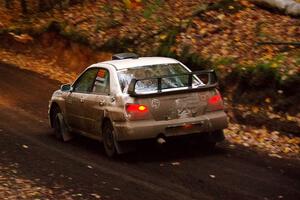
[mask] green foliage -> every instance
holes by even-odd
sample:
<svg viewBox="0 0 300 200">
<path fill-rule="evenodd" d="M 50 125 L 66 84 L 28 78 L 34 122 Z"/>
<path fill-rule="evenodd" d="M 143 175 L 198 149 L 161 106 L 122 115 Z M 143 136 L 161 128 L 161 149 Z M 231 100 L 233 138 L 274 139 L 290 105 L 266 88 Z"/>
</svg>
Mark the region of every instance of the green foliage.
<svg viewBox="0 0 300 200">
<path fill-rule="evenodd" d="M 268 88 L 278 89 L 282 81 L 282 75 L 277 68 L 286 58 L 283 54 L 279 54 L 273 58 L 269 60 L 265 60 L 256 64 L 248 66 L 246 65 L 240 65 L 234 69 L 233 73 L 229 76 L 233 76 L 230 78 L 236 78 L 238 82 L 239 88 L 241 90 L 260 90 Z M 225 65 L 230 64 L 231 60 L 231 59 L 227 58 L 229 59 L 222 59 L 216 62 L 219 64 L 221 64 L 220 63 Z"/>
<path fill-rule="evenodd" d="M 300 65 L 300 57 L 296 58 L 296 64 L 299 65 Z"/>
<path fill-rule="evenodd" d="M 276 87 L 278 85 L 278 81 L 280 81 L 280 76 L 278 71 L 269 64 L 271 63 L 259 63 L 254 67 L 250 67 L 245 70 L 245 72 L 241 74 L 242 80 L 244 83 L 243 85 L 247 86 L 252 89 L 259 89 L 268 87 L 272 86 Z"/>
<path fill-rule="evenodd" d="M 177 34 L 179 33 L 179 30 L 176 28 L 173 29 L 169 31 L 169 32 L 166 40 L 164 40 L 163 45 L 170 47 L 175 43 Z"/>
<path fill-rule="evenodd" d="M 99 17 L 97 17 L 95 29 L 95 32 L 98 33 L 99 31 L 100 29 L 101 31 L 101 22 L 100 24 L 101 20 L 100 21 Z"/>
<path fill-rule="evenodd" d="M 167 36 L 165 40 L 163 41 L 155 54 L 162 56 L 171 57 L 176 57 L 176 55 L 171 49 L 172 45 L 174 45 L 175 44 L 176 36 L 179 32 L 178 28 L 172 28 L 167 34 Z"/>
<path fill-rule="evenodd" d="M 109 13 L 113 12 L 112 6 L 109 4 L 105 4 L 102 8 L 104 12 L 109 12 Z"/>
<path fill-rule="evenodd" d="M 129 48 L 133 45 L 134 41 L 133 39 L 125 38 L 119 39 L 111 38 L 102 45 L 100 46 L 102 47 L 97 47 L 103 51 L 109 51 L 107 52 L 117 53 L 124 52 L 128 51 L 128 47 Z"/>
<path fill-rule="evenodd" d="M 231 65 L 233 65 L 231 64 L 235 62 L 235 58 L 231 57 L 221 57 L 214 62 L 214 64 L 217 66 L 222 65 L 226 66 Z"/>
<path fill-rule="evenodd" d="M 143 17 L 147 19 L 149 19 L 150 18 L 152 14 L 152 10 L 149 8 L 145 8 L 147 9 L 144 9 L 143 13 Z"/>
<path fill-rule="evenodd" d="M 234 71 L 226 78 L 231 81 L 232 81 L 232 83 L 237 85 L 237 88 L 235 93 L 237 98 L 245 92 L 257 92 L 266 90 L 271 88 L 275 91 L 279 88 L 280 80 L 280 75 L 276 68 L 274 68 L 268 63 L 259 63 L 253 66 L 240 66 L 234 69 Z"/>
<path fill-rule="evenodd" d="M 194 52 L 191 52 L 188 46 L 185 46 L 182 51 L 182 52 L 178 57 L 177 55 L 177 59 L 184 63 L 191 69 L 194 71 L 206 69 L 211 68 L 209 69 L 213 68 L 213 65 L 210 59 L 208 58 L 206 58 Z"/>
<path fill-rule="evenodd" d="M 77 42 L 83 44 L 89 44 L 87 33 L 86 33 L 82 31 L 81 32 L 77 30 L 73 27 L 64 23 L 59 23 L 55 21 L 51 21 L 43 30 L 39 30 L 42 32 L 36 33 L 33 34 L 39 34 L 43 32 L 54 32 L 58 33 L 64 37 L 74 42 Z"/>
<path fill-rule="evenodd" d="M 201 4 L 193 11 L 193 15 L 195 15 L 193 16 L 200 15 L 208 10 L 209 7 L 208 4 Z"/>
<path fill-rule="evenodd" d="M 226 87 L 235 88 L 233 92 L 233 102 L 238 103 L 244 103 L 254 105 L 254 104 L 259 105 L 264 104 L 266 98 L 271 98 L 273 103 L 274 108 L 278 111 L 289 111 L 292 113 L 300 111 L 300 107 L 295 106 L 296 102 L 300 102 L 300 87 L 298 87 L 300 84 L 300 73 L 294 75 L 288 76 L 283 81 L 282 76 L 277 68 L 274 68 L 274 62 L 279 62 L 286 58 L 282 55 L 278 55 L 273 59 L 271 61 L 258 63 L 252 66 L 240 66 L 235 68 L 231 73 L 227 75 L 222 83 L 221 87 L 226 89 Z M 278 93 L 278 91 L 282 91 L 282 93 Z"/>
<path fill-rule="evenodd" d="M 66 37 L 72 41 L 81 43 L 82 44 L 89 44 L 89 43 L 88 39 L 87 34 L 84 33 L 74 29 L 74 28 L 70 26 L 66 26 L 64 30 L 61 31 L 61 35 L 65 37 Z"/>
<path fill-rule="evenodd" d="M 195 71 L 195 70 L 199 70 L 212 67 L 212 62 L 207 58 L 205 58 L 198 54 L 194 52 L 191 52 L 189 47 L 185 46 L 182 50 L 182 52 L 178 55 L 172 50 L 172 46 L 175 44 L 177 35 L 180 31 L 180 27 L 174 27 L 174 28 L 170 30 L 167 34 L 167 38 L 163 41 L 155 54 L 159 56 L 171 57 L 176 59 L 184 63 L 191 69 Z"/>
<path fill-rule="evenodd" d="M 153 3 L 148 3 L 146 7 L 143 12 L 143 16 L 144 18 L 149 19 L 156 10 L 162 5 L 163 1 L 161 0 L 155 0 L 155 2 Z"/>
</svg>

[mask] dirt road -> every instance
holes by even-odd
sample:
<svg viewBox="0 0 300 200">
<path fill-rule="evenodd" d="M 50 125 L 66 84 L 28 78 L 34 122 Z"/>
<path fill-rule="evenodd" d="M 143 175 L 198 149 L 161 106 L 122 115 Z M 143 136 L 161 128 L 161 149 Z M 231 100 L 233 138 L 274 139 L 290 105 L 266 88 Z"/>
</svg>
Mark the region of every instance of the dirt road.
<svg viewBox="0 0 300 200">
<path fill-rule="evenodd" d="M 36 198 L 45 199 L 98 199 L 136 200 L 171 199 L 240 199 L 300 199 L 300 162 L 293 160 L 275 159 L 239 147 L 232 149 L 226 143 L 218 146 L 215 152 L 207 153 L 197 149 L 184 146 L 173 146 L 162 149 L 149 146 L 140 149 L 136 152 L 123 156 L 116 160 L 112 160 L 105 157 L 104 150 L 101 143 L 81 137 L 77 137 L 69 143 L 58 142 L 51 133 L 47 119 L 47 111 L 48 101 L 53 91 L 59 88 L 59 83 L 37 74 L 4 64 L 0 64 L 0 198 L 9 197 L 9 192 L 3 190 L 5 182 L 1 179 L 1 175 L 10 174 L 10 169 L 16 178 L 30 180 L 33 185 L 52 190 L 48 193 L 36 192 Z M 11 193 L 18 190 L 13 187 Z"/>
</svg>

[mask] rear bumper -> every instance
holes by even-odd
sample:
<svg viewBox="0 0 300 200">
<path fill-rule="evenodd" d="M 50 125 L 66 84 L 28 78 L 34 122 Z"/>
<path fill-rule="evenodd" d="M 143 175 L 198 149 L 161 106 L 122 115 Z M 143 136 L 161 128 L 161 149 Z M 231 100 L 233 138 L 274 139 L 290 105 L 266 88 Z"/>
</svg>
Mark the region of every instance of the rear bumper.
<svg viewBox="0 0 300 200">
<path fill-rule="evenodd" d="M 147 139 L 156 138 L 157 136 L 162 134 L 167 137 L 173 136 L 186 135 L 205 132 L 210 132 L 226 128 L 228 124 L 226 115 L 224 111 L 217 111 L 215 112 L 207 113 L 204 115 L 196 117 L 171 120 L 158 121 L 152 120 L 131 121 L 123 122 L 114 122 L 114 127 L 116 134 L 116 138 L 118 141 L 133 140 Z"/>
</svg>

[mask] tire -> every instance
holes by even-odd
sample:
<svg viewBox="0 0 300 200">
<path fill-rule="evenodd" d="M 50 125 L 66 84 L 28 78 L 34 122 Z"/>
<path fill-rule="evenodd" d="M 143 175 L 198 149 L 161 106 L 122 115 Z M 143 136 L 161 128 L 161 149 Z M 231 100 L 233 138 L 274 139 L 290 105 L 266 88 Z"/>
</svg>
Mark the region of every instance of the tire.
<svg viewBox="0 0 300 200">
<path fill-rule="evenodd" d="M 221 142 L 225 140 L 225 138 L 223 130 L 218 130 L 213 132 L 212 132 L 210 136 L 210 140 L 214 142 Z"/>
<path fill-rule="evenodd" d="M 197 144 L 200 150 L 202 151 L 209 152 L 213 152 L 216 146 L 217 141 L 215 137 L 214 138 L 215 134 L 211 133 L 205 133 L 207 134 L 202 134 L 199 136 Z"/>
<path fill-rule="evenodd" d="M 73 137 L 73 136 L 68 130 L 65 123 L 64 118 L 62 114 L 63 113 L 57 112 L 53 115 L 54 120 L 53 123 L 54 133 L 57 139 L 61 141 L 66 142 L 72 139 Z"/>
<path fill-rule="evenodd" d="M 219 130 L 212 132 L 207 135 L 206 136 L 206 137 L 203 142 L 203 146 L 206 151 L 214 151 L 215 148 L 217 143 L 220 142 L 221 142 L 225 139 L 224 135 L 223 130 Z"/>
<path fill-rule="evenodd" d="M 57 112 L 59 113 L 55 113 L 54 115 L 54 119 L 53 124 L 54 132 L 55 136 L 58 140 L 63 141 L 63 127 L 64 125 L 60 122 L 63 121 L 59 118 L 61 118 L 61 113 Z"/>
<path fill-rule="evenodd" d="M 114 131 L 111 123 L 106 121 L 103 127 L 102 134 L 103 145 L 104 145 L 105 152 L 107 156 L 113 158 L 111 157 L 116 157 L 117 153 L 117 150 L 114 137 Z"/>
</svg>

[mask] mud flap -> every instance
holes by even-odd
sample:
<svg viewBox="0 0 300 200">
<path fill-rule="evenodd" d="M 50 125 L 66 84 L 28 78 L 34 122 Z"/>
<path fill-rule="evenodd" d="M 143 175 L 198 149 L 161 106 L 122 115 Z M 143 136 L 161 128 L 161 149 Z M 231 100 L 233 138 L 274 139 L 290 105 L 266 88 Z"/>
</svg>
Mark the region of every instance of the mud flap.
<svg viewBox="0 0 300 200">
<path fill-rule="evenodd" d="M 59 114 L 58 112 L 57 117 L 60 123 L 61 129 L 61 137 L 62 141 L 66 142 L 71 140 L 73 137 L 73 135 L 69 132 L 67 128 L 62 114 L 60 112 Z"/>
<path fill-rule="evenodd" d="M 208 141 L 215 142 L 223 142 L 221 141 L 225 140 L 225 138 L 224 134 L 222 130 L 217 130 L 219 131 L 215 131 L 209 134 L 208 137 Z"/>
<path fill-rule="evenodd" d="M 114 139 L 115 148 L 116 148 L 118 154 L 123 154 L 131 152 L 136 150 L 136 149 L 135 145 L 132 144 L 128 142 L 121 142 L 117 141 Z"/>
<path fill-rule="evenodd" d="M 116 150 L 118 154 L 123 154 L 131 152 L 136 150 L 136 145 L 135 147 L 132 143 L 124 141 L 118 141 L 116 140 L 115 131 L 114 132 L 114 143 Z"/>
</svg>

